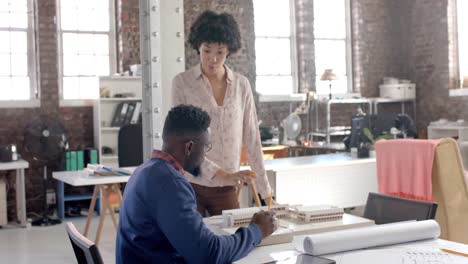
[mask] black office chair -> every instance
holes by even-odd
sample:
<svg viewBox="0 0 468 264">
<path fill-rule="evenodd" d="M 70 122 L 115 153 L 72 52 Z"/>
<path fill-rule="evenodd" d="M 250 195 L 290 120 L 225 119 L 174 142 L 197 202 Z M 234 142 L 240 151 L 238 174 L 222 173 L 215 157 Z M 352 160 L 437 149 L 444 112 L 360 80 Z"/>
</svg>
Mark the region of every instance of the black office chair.
<svg viewBox="0 0 468 264">
<path fill-rule="evenodd" d="M 71 222 L 66 222 L 66 229 L 74 251 L 78 264 L 102 264 L 103 262 L 101 256 L 97 247 L 94 243 L 85 237 L 81 234 L 79 232 Z"/>
<path fill-rule="evenodd" d="M 423 201 L 408 199 L 392 196 L 370 192 L 368 198 L 365 208 L 364 217 L 375 221 L 376 224 L 382 224 L 413 220 L 421 221 L 422 220 L 434 219 L 437 208 L 437 204 Z"/>
<path fill-rule="evenodd" d="M 119 131 L 118 138 L 118 157 L 119 167 L 127 167 L 138 166 L 142 164 L 143 162 L 142 124 L 130 124 L 121 127 Z"/>
</svg>

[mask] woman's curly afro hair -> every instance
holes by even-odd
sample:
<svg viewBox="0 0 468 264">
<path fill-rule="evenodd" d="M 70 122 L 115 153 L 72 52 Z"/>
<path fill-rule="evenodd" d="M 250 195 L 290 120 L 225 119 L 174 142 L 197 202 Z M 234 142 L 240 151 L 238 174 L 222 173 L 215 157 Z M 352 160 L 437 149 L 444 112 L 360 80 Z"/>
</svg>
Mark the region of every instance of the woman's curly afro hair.
<svg viewBox="0 0 468 264">
<path fill-rule="evenodd" d="M 241 47 L 241 37 L 239 27 L 233 16 L 227 13 L 218 14 L 208 10 L 200 14 L 191 26 L 188 39 L 188 43 L 199 53 L 199 49 L 202 43 L 221 43 L 227 45 L 230 54 L 237 52 Z"/>
</svg>

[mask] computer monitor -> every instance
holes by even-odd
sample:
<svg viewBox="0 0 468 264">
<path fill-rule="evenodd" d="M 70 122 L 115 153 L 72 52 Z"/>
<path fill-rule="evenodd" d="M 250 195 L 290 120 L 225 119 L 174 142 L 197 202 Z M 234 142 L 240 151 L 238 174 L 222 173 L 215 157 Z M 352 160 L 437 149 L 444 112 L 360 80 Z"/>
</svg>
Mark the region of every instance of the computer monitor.
<svg viewBox="0 0 468 264">
<path fill-rule="evenodd" d="M 379 113 L 381 114 L 370 115 L 371 118 L 370 123 L 371 127 L 370 129 L 374 137 L 375 138 L 382 135 L 386 134 L 390 134 L 390 129 L 395 126 L 395 122 L 397 118 L 398 114 L 392 113 Z"/>
<path fill-rule="evenodd" d="M 363 142 L 369 142 L 363 132 L 363 129 L 366 128 L 370 129 L 370 120 L 369 116 L 354 116 L 351 121 L 351 133 L 349 139 L 349 148 L 358 148 L 360 143 Z"/>
<path fill-rule="evenodd" d="M 397 117 L 397 114 L 387 113 L 383 113 L 381 114 L 361 116 L 356 116 L 352 117 L 351 122 L 351 133 L 349 137 L 349 143 L 348 148 L 352 148 L 354 147 L 358 148 L 360 143 L 364 142 L 370 142 L 370 140 L 363 132 L 364 128 L 368 128 L 372 134 L 374 138 L 376 138 L 381 135 L 390 133 L 390 129 L 395 126 L 395 121 Z"/>
</svg>

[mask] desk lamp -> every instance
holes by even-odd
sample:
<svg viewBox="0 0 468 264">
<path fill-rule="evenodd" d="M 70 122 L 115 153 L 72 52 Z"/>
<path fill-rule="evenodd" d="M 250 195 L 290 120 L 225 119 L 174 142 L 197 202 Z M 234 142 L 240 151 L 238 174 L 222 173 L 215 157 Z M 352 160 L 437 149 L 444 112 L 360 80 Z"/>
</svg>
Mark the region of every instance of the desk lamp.
<svg viewBox="0 0 468 264">
<path fill-rule="evenodd" d="M 329 81 L 329 99 L 332 99 L 332 80 L 337 80 L 337 78 L 335 74 L 334 74 L 332 69 L 325 69 L 324 73 L 322 75 L 320 80 L 323 81 Z"/>
</svg>

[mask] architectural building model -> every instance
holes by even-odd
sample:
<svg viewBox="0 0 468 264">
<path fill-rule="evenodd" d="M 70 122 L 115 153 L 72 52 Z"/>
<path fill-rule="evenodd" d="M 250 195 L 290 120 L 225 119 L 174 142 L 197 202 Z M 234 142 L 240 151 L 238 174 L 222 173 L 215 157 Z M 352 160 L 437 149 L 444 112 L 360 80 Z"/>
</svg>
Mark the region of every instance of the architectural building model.
<svg viewBox="0 0 468 264">
<path fill-rule="evenodd" d="M 278 204 L 271 206 L 270 210 L 276 211 L 276 218 L 281 219 L 289 219 L 298 222 L 309 223 L 329 221 L 341 220 L 344 212 L 342 208 L 335 207 L 327 205 L 309 206 L 303 206 L 299 205 L 293 206 Z M 223 223 L 224 228 L 245 226 L 249 224 L 254 214 L 263 210 L 269 210 L 266 206 L 262 207 L 255 207 L 226 210 L 222 211 Z"/>
</svg>

